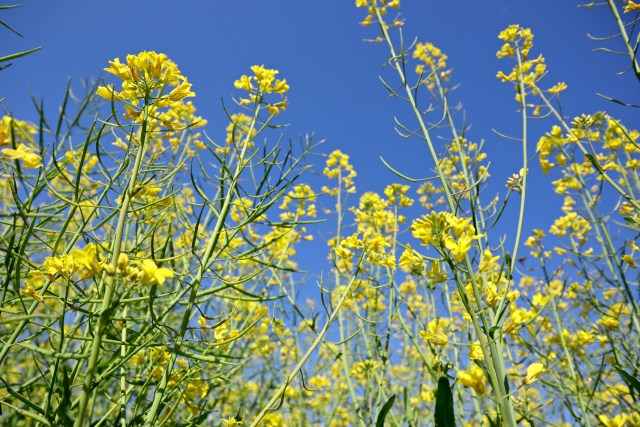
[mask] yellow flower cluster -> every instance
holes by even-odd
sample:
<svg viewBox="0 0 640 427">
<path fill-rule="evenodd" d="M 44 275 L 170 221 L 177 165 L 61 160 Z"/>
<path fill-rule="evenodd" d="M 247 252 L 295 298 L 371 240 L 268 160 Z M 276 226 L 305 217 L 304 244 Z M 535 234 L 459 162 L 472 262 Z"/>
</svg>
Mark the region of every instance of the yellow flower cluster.
<svg viewBox="0 0 640 427">
<path fill-rule="evenodd" d="M 233 83 L 235 87 L 249 92 L 250 99 L 240 99 L 240 105 L 254 104 L 263 102 L 263 98 L 265 94 L 275 93 L 283 95 L 290 88 L 285 79 L 280 80 L 275 78 L 279 71 L 272 69 L 267 69 L 262 65 L 255 65 L 250 68 L 254 72 L 254 76 L 243 75 Z M 285 110 L 287 106 L 287 98 L 282 101 L 277 103 L 265 103 L 270 114 L 279 116 L 280 110 Z M 253 80 L 258 85 L 254 88 Z"/>
<path fill-rule="evenodd" d="M 58 274 L 68 279 L 72 278 L 73 274 L 79 270 L 83 270 L 82 280 L 91 278 L 104 271 L 109 275 L 118 275 L 131 281 L 137 281 L 144 285 L 163 284 L 167 278 L 174 278 L 174 271 L 164 267 L 159 268 L 153 260 L 147 259 L 137 262 L 140 269 L 131 266 L 128 254 L 120 253 L 115 269 L 100 257 L 101 247 L 94 243 L 89 243 L 81 250 L 74 250 L 71 254 L 59 255 L 46 258 L 41 268 L 52 282 Z M 35 278 L 43 275 L 41 270 L 31 270 L 29 274 Z"/>
<path fill-rule="evenodd" d="M 360 24 L 363 26 L 367 26 L 372 24 L 376 18 L 376 13 L 375 9 L 377 8 L 381 15 L 386 15 L 388 8 L 400 8 L 400 0 L 379 0 L 380 5 L 377 0 L 356 0 L 355 3 L 356 7 L 368 7 L 368 14 L 365 18 Z M 393 22 L 393 26 L 402 26 L 404 21 L 400 20 L 397 17 Z M 382 24 L 387 28 L 389 27 L 383 22 Z"/>
<path fill-rule="evenodd" d="M 123 80 L 121 92 L 116 92 L 112 86 L 108 87 L 100 86 L 96 93 L 106 99 L 120 101 L 128 100 L 134 105 L 138 105 L 140 99 L 148 100 L 157 90 L 155 105 L 159 107 L 166 107 L 170 102 L 179 100 L 196 95 L 190 90 L 191 86 L 186 77 L 182 76 L 176 65 L 164 54 L 151 51 L 144 51 L 136 55 L 126 55 L 126 64 L 121 63 L 118 57 L 109 62 L 110 67 L 103 69 Z M 140 113 L 125 103 L 127 111 L 126 118 L 135 118 Z M 168 94 L 163 94 L 167 85 L 176 87 Z"/>
<path fill-rule="evenodd" d="M 396 221 L 403 224 L 407 219 L 402 215 L 398 215 L 397 220 L 393 212 L 389 207 L 389 202 L 374 192 L 366 192 L 361 197 L 357 208 L 351 206 L 350 210 L 355 216 L 355 220 L 358 227 L 358 232 L 367 235 L 371 235 L 379 233 L 389 234 L 394 232 L 397 227 Z"/>
<path fill-rule="evenodd" d="M 417 276 L 420 276 L 424 268 L 424 262 L 422 257 L 417 251 L 413 250 L 410 244 L 405 245 L 405 249 L 399 259 L 398 265 L 403 271 L 408 272 Z"/>
<path fill-rule="evenodd" d="M 38 168 L 42 166 L 42 157 L 34 152 L 33 134 L 36 134 L 36 128 L 27 122 L 15 119 L 5 114 L 0 121 L 0 147 L 7 147 L 14 146 L 17 148 L 6 148 L 2 149 L 2 156 L 10 160 L 20 160 L 24 168 Z"/>
<path fill-rule="evenodd" d="M 443 212 L 438 213 L 432 212 L 431 215 L 426 215 L 421 218 L 415 219 L 411 226 L 412 234 L 415 238 L 419 239 L 422 245 L 427 246 L 431 245 L 438 249 L 448 249 L 452 258 L 458 262 L 462 261 L 472 246 L 473 240 L 479 239 L 483 235 L 477 235 L 474 226 L 470 224 L 471 218 L 463 219 L 452 214 Z"/>
<path fill-rule="evenodd" d="M 289 204 L 295 201 L 296 203 L 295 210 L 291 210 L 280 215 L 282 220 L 288 220 L 305 215 L 313 218 L 316 217 L 317 212 L 315 203 L 317 196 L 308 184 L 298 184 L 293 186 L 293 190 L 286 194 L 283 198 L 283 200 L 279 208 L 283 210 L 289 210 Z"/>
<path fill-rule="evenodd" d="M 356 188 L 353 179 L 357 174 L 349 162 L 349 156 L 343 153 L 339 150 L 334 150 L 329 156 L 326 162 L 326 166 L 322 173 L 330 179 L 338 179 L 339 186 L 334 188 L 322 187 L 322 191 L 333 196 L 337 195 L 341 185 L 345 189 L 347 193 L 356 193 Z"/>
<path fill-rule="evenodd" d="M 27 122 L 16 119 L 10 116 L 4 115 L 0 121 L 0 146 L 11 146 L 13 140 L 16 145 L 23 144 L 29 144 L 32 142 L 32 138 L 36 133 L 36 128 Z"/>
<path fill-rule="evenodd" d="M 391 246 L 385 237 L 379 234 L 376 234 L 372 236 L 364 235 L 362 239 L 358 238 L 358 234 L 356 233 L 342 240 L 338 246 L 333 250 L 338 257 L 350 260 L 354 254 L 352 250 L 356 251 L 362 249 L 367 256 L 366 261 L 373 265 L 378 265 L 388 267 L 392 269 L 396 269 L 396 262 L 394 254 L 386 254 L 385 247 Z"/>
<path fill-rule="evenodd" d="M 408 207 L 413 206 L 414 200 L 406 196 L 406 192 L 410 189 L 409 185 L 396 184 L 392 184 L 385 187 L 384 193 L 387 197 L 390 204 L 395 206 L 396 204 L 400 207 Z"/>
<path fill-rule="evenodd" d="M 434 89 L 436 77 L 435 74 L 437 72 L 440 79 L 444 81 L 448 80 L 451 70 L 445 70 L 448 56 L 430 42 L 426 42 L 424 43 L 417 43 L 412 54 L 414 59 L 415 58 L 425 63 L 417 65 L 415 71 L 422 79 L 421 83 L 425 84 L 430 89 Z"/>
</svg>

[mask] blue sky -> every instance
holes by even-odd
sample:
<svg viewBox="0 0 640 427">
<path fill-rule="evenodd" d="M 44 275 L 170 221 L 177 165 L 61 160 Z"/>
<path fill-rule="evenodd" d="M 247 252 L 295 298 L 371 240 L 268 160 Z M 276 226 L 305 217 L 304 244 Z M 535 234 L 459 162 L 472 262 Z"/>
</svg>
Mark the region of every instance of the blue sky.
<svg viewBox="0 0 640 427">
<path fill-rule="evenodd" d="M 166 53 L 189 79 L 197 96 L 193 101 L 200 115 L 208 119 L 207 134 L 221 142 L 227 122 L 219 99 L 237 93 L 232 82 L 256 63 L 277 69 L 290 84 L 289 107 L 279 121 L 291 124 L 284 131 L 285 138 L 297 139 L 299 134 L 314 132 L 317 139 L 327 139 L 321 150 L 326 154 L 337 148 L 350 155 L 358 176 L 356 180 L 359 195 L 366 191 L 382 191 L 386 184 L 399 181 L 379 161 L 380 156 L 411 177 L 432 176 L 427 149 L 419 140 L 402 140 L 394 131 L 394 116 L 410 119 L 409 106 L 389 98 L 378 77 L 382 73 L 388 81 L 397 82 L 382 65 L 389 56 L 385 46 L 362 42 L 377 36 L 377 29 L 358 25 L 366 13 L 351 1 L 161 1 L 75 1 L 57 2 L 26 1 L 21 8 L 3 11 L 0 18 L 25 35 L 22 39 L 0 27 L 0 56 L 42 45 L 41 51 L 20 59 L 0 73 L 0 98 L 5 97 L 2 107 L 20 119 L 37 120 L 29 95 L 29 87 L 38 98 L 44 97 L 47 113 L 55 115 L 70 76 L 78 92 L 80 79 L 102 77 L 109 60 L 148 49 Z M 514 64 L 508 59 L 498 60 L 495 55 L 501 44 L 496 35 L 508 25 L 517 23 L 531 28 L 535 36 L 532 55 L 544 54 L 549 72 L 544 85 L 549 87 L 562 80 L 569 86 L 562 95 L 564 114 L 572 116 L 604 110 L 632 128 L 636 112 L 599 98 L 596 92 L 637 104 L 628 88 L 636 84 L 632 75 L 615 75 L 629 67 L 627 57 L 591 51 L 601 46 L 587 37 L 587 33 L 601 37 L 616 33 L 617 27 L 608 8 L 578 8 L 580 2 L 551 0 L 525 1 L 403 1 L 400 11 L 406 20 L 403 30 L 407 40 L 431 41 L 448 55 L 454 84 L 461 84 L 451 99 L 462 102 L 471 128 L 466 137 L 475 142 L 486 139 L 486 150 L 491 161 L 491 183 L 487 195 L 503 192 L 506 178 L 521 168 L 520 144 L 500 138 L 492 130 L 519 137 L 521 123 L 512 87 L 494 78 L 497 70 L 509 71 Z M 561 197 L 553 195 L 549 182 L 558 176 L 541 174 L 535 161 L 532 167 L 525 232 L 533 228 L 547 228 L 560 213 Z M 551 118 L 529 124 L 530 153 L 539 137 L 556 122 Z M 514 235 L 518 203 L 512 203 L 501 232 Z M 317 190 L 326 181 L 309 177 Z M 316 170 L 321 172 L 324 159 L 315 158 Z M 622 50 L 615 40 L 609 46 Z M 324 259 L 326 251 L 316 244 Z"/>
</svg>

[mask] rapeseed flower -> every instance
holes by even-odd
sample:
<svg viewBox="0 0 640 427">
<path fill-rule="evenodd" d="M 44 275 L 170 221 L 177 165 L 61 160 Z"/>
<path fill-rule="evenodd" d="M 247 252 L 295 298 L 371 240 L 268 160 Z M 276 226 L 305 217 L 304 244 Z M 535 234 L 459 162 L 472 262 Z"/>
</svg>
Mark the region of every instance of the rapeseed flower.
<svg viewBox="0 0 640 427">
<path fill-rule="evenodd" d="M 2 155 L 7 158 L 13 160 L 21 160 L 25 168 L 38 168 L 42 166 L 42 157 L 34 153 L 32 149 L 22 143 L 17 146 L 17 149 L 2 149 Z"/>
<path fill-rule="evenodd" d="M 174 278 L 174 271 L 164 267 L 157 267 L 157 265 L 152 259 L 146 259 L 138 263 L 141 269 L 140 278 L 140 282 L 144 285 L 148 285 L 163 284 L 167 278 Z"/>
</svg>

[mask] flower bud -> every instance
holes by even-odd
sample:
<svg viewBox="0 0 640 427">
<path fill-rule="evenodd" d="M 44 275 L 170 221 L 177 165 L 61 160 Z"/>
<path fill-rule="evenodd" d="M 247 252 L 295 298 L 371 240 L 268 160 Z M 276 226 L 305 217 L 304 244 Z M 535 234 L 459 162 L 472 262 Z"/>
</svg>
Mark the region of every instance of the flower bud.
<svg viewBox="0 0 640 427">
<path fill-rule="evenodd" d="M 130 262 L 128 255 L 125 253 L 120 253 L 118 257 L 117 266 L 117 268 L 121 271 L 125 271 L 128 266 L 129 266 Z"/>
<path fill-rule="evenodd" d="M 116 269 L 111 264 L 107 264 L 103 266 L 103 270 L 107 273 L 106 274 L 110 276 L 114 276 L 116 273 Z"/>
<path fill-rule="evenodd" d="M 140 272 L 138 268 L 134 267 L 131 267 L 127 269 L 127 275 L 129 276 L 130 280 L 134 281 L 138 279 L 139 277 Z"/>
</svg>

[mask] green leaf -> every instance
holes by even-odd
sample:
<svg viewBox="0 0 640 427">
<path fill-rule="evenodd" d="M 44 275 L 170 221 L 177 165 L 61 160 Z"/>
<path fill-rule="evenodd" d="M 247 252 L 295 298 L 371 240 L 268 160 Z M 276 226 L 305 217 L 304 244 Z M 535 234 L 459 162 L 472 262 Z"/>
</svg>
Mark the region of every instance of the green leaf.
<svg viewBox="0 0 640 427">
<path fill-rule="evenodd" d="M 439 378 L 436 396 L 435 419 L 435 427 L 455 427 L 453 395 L 451 389 L 448 377 L 444 375 Z"/>
<path fill-rule="evenodd" d="M 244 401 L 240 406 L 235 416 L 234 417 L 235 421 L 243 421 L 244 417 Z"/>
<path fill-rule="evenodd" d="M 376 422 L 376 427 L 384 427 L 384 424 L 386 417 L 390 411 L 396 398 L 396 396 L 394 393 L 383 406 L 380 411 L 377 417 Z"/>
<path fill-rule="evenodd" d="M 640 380 L 639 380 L 625 371 L 621 367 L 615 366 L 616 371 L 631 385 L 632 385 L 636 392 L 640 393 Z"/>
<path fill-rule="evenodd" d="M 10 26 L 5 22 L 1 20 L 0 21 L 0 25 L 2 25 L 4 26 L 11 31 L 17 35 L 21 37 L 23 37 L 22 34 L 21 34 Z"/>
<path fill-rule="evenodd" d="M 3 62 L 18 58 L 29 54 L 39 50 L 42 48 L 38 47 L 33 49 L 26 51 L 13 54 L 2 57 L 0 57 L 0 62 Z"/>
</svg>

